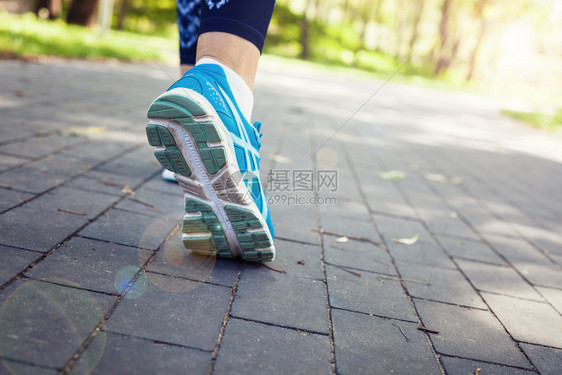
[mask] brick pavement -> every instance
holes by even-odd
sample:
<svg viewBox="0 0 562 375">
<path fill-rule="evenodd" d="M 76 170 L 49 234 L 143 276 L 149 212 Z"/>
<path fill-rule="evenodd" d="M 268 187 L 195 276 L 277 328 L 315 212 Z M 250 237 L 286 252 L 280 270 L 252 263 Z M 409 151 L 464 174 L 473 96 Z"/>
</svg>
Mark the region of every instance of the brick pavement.
<svg viewBox="0 0 562 375">
<path fill-rule="evenodd" d="M 274 178 L 268 192 L 276 228 L 278 256 L 271 269 L 254 264 L 203 258 L 183 252 L 177 227 L 182 216 L 182 196 L 177 186 L 163 182 L 144 137 L 145 110 L 152 99 L 171 84 L 176 68 L 147 65 L 113 64 L 54 60 L 42 63 L 0 61 L 0 374 L 109 373 L 167 373 L 472 374 L 544 374 L 562 374 L 562 165 L 562 138 L 524 127 L 500 116 L 501 102 L 474 96 L 389 83 L 343 128 L 330 138 L 382 83 L 359 77 L 332 76 L 326 71 L 265 58 L 257 81 L 255 118 L 264 121 L 262 173 Z M 309 171 L 337 171 L 337 190 L 316 180 L 318 192 L 305 191 Z M 275 183 L 287 172 L 289 191 L 281 191 Z M 402 178 L 386 180 L 380 173 L 400 170 Z M 395 243 L 395 238 L 408 238 L 420 236 L 413 245 Z M 289 206 L 288 199 L 306 200 Z M 440 333 L 418 330 L 421 325 Z"/>
</svg>

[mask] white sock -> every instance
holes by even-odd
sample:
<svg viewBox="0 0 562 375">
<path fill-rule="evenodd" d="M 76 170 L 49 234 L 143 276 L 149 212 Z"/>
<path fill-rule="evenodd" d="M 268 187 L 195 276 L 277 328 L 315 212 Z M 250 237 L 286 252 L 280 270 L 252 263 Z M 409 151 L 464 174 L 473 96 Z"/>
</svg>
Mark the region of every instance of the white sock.
<svg viewBox="0 0 562 375">
<path fill-rule="evenodd" d="M 201 58 L 195 65 L 204 64 L 214 64 L 220 66 L 224 71 L 231 90 L 240 109 L 246 119 L 250 122 L 253 108 L 254 100 L 253 94 L 251 90 L 244 80 L 234 71 L 223 64 L 211 58 Z"/>
</svg>

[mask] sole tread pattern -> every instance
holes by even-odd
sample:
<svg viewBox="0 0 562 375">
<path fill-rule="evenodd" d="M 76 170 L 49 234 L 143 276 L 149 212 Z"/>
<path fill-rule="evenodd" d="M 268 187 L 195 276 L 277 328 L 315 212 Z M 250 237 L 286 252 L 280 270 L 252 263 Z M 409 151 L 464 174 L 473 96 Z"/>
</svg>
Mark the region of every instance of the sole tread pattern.
<svg viewBox="0 0 562 375">
<path fill-rule="evenodd" d="M 266 231 L 247 231 L 250 229 L 262 228 L 261 221 L 252 211 L 234 206 L 226 205 L 225 210 L 234 228 L 241 247 L 243 259 L 253 261 L 271 261 L 274 257 L 274 251 L 266 249 L 274 245 L 273 241 Z M 257 249 L 265 249 L 267 250 L 255 250 Z"/>
<path fill-rule="evenodd" d="M 189 235 L 183 237 L 183 242 L 185 247 L 195 253 L 231 258 L 232 255 L 222 227 L 217 216 L 211 206 L 201 201 L 194 198 L 189 198 L 185 200 L 185 212 L 192 215 L 185 215 L 182 225 L 182 232 Z M 200 214 L 196 217 L 192 214 Z"/>
<path fill-rule="evenodd" d="M 187 177 L 191 176 L 191 171 L 181 152 L 177 146 L 173 137 L 169 130 L 162 126 L 150 124 L 146 126 L 146 133 L 150 145 L 157 147 L 162 146 L 166 148 L 163 150 L 159 149 L 154 152 L 155 157 L 162 166 L 164 168 Z"/>
<path fill-rule="evenodd" d="M 206 169 L 209 174 L 214 175 L 228 163 L 225 148 L 221 146 L 209 146 L 208 142 L 219 142 L 221 138 L 213 123 L 200 122 L 196 122 L 191 118 L 194 116 L 203 116 L 207 114 L 205 110 L 201 106 L 185 97 L 177 95 L 167 95 L 156 100 L 149 109 L 148 114 L 148 118 L 166 118 L 177 122 L 187 129 L 195 141 Z"/>
</svg>

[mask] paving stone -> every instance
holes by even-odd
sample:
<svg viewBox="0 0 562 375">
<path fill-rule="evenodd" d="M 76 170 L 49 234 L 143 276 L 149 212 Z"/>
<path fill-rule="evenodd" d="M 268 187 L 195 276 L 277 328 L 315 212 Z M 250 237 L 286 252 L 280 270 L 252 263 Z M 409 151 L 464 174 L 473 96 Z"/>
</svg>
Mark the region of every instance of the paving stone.
<svg viewBox="0 0 562 375">
<path fill-rule="evenodd" d="M 557 234 L 547 230 L 543 229 L 534 231 L 533 229 L 526 228 L 522 228 L 521 232 L 536 246 L 541 249 L 548 253 L 552 256 L 562 256 L 562 240 Z"/>
<path fill-rule="evenodd" d="M 521 343 L 520 346 L 529 357 L 531 361 L 537 368 L 541 375 L 556 375 L 562 373 L 562 350 L 553 348 Z"/>
<path fill-rule="evenodd" d="M 477 369 L 480 369 L 479 374 L 484 375 L 488 374 L 501 375 L 529 375 L 534 374 L 534 372 L 512 367 L 464 359 L 444 356 L 442 356 L 441 361 L 445 370 L 448 375 L 474 375 Z"/>
<path fill-rule="evenodd" d="M 321 263 L 321 251 L 319 246 L 298 243 L 279 239 L 275 239 L 276 253 L 275 262 L 268 264 L 277 269 L 283 270 L 289 275 L 320 280 L 323 278 Z"/>
<path fill-rule="evenodd" d="M 351 218 L 344 221 L 334 221 L 328 222 L 325 226 L 322 222 L 322 229 L 336 233 L 344 235 L 351 236 L 363 237 L 368 238 L 376 242 L 381 242 L 380 237 L 375 228 L 373 224 L 368 220 L 358 220 L 354 218 Z M 334 237 L 330 240 L 332 241 L 338 237 Z"/>
<path fill-rule="evenodd" d="M 32 201 L 30 203 L 11 210 L 0 216 L 0 224 L 3 234 L 0 238 L 0 243 L 6 245 L 19 247 L 27 249 L 45 252 L 61 242 L 89 221 L 85 216 L 81 216 L 55 211 L 54 212 L 41 210 L 37 208 L 37 204 Z"/>
<path fill-rule="evenodd" d="M 375 219 L 377 226 L 382 234 L 389 249 L 394 259 L 415 264 L 455 269 L 456 267 L 449 257 L 431 237 L 431 236 L 420 223 L 414 221 L 387 217 L 377 215 Z M 393 239 L 410 238 L 414 237 L 415 235 L 419 235 L 419 239 L 413 245 L 407 245 L 395 243 Z"/>
<path fill-rule="evenodd" d="M 109 319 L 105 327 L 106 331 L 132 335 L 166 343 L 177 344 L 212 351 L 216 345 L 219 332 L 227 307 L 231 292 L 229 288 L 162 276 L 162 281 L 156 285 L 150 281 L 145 293 L 133 299 L 123 299 Z"/>
<path fill-rule="evenodd" d="M 72 177 L 86 172 L 88 168 L 91 168 L 91 164 L 87 163 L 86 160 L 73 156 L 60 153 L 62 154 L 51 155 L 40 159 L 29 164 L 34 170 L 46 173 L 68 177 Z"/>
<path fill-rule="evenodd" d="M 85 289 L 108 293 L 120 294 L 151 255 L 151 251 L 99 241 L 82 238 L 73 238 L 26 273 L 27 277 L 38 279 L 49 278 L 57 278 L 61 284 L 78 285 Z"/>
<path fill-rule="evenodd" d="M 18 249 L 0 245 L 0 258 L 2 261 L 0 264 L 0 285 L 5 283 L 40 257 L 42 254 L 30 251 Z"/>
<path fill-rule="evenodd" d="M 38 211 L 53 212 L 60 212 L 60 210 L 68 210 L 79 213 L 85 213 L 85 215 L 68 212 L 62 212 L 67 216 L 66 220 L 71 221 L 77 217 L 81 217 L 93 219 L 116 202 L 118 198 L 105 194 L 91 192 L 62 186 L 53 190 L 49 193 L 42 195 L 25 206 L 32 207 Z"/>
<path fill-rule="evenodd" d="M 84 142 L 84 139 L 73 137 L 64 137 L 52 135 L 45 137 L 31 137 L 22 142 L 14 142 L 0 147 L 0 152 L 10 153 L 19 156 L 34 158 L 39 158 L 57 150 Z"/>
<path fill-rule="evenodd" d="M 52 369 L 41 367 L 5 359 L 0 361 L 0 375 L 15 375 L 13 374 L 22 375 L 55 375 L 59 373 L 56 369 Z"/>
<path fill-rule="evenodd" d="M 399 281 L 377 279 L 378 274 L 360 271 L 361 278 L 342 269 L 327 265 L 326 269 L 330 306 L 370 314 L 370 313 L 386 317 L 413 321 L 417 321 L 407 297 Z"/>
<path fill-rule="evenodd" d="M 455 257 L 502 265 L 508 264 L 504 260 L 497 255 L 488 245 L 483 242 L 460 238 L 452 237 L 447 237 L 439 235 L 438 234 L 437 239 L 449 254 Z"/>
<path fill-rule="evenodd" d="M 302 329 L 322 333 L 328 333 L 328 315 L 324 284 L 321 281 L 282 274 L 258 265 L 247 264 L 240 277 L 235 298 L 232 307 L 231 315 L 235 317 L 253 320 L 282 326 Z"/>
<path fill-rule="evenodd" d="M 357 222 L 361 222 L 370 223 L 370 215 L 368 209 L 362 202 L 348 199 L 339 199 L 336 205 L 319 205 L 319 210 L 323 228 L 337 232 L 351 234 L 348 232 L 353 230 Z M 376 240 L 378 237 L 373 227 L 371 229 Z"/>
<path fill-rule="evenodd" d="M 127 193 L 123 191 L 125 187 L 132 188 L 140 181 L 136 177 L 100 172 L 95 170 L 89 172 L 85 175 L 76 178 L 66 184 L 65 186 L 75 188 L 79 188 L 85 190 L 98 192 L 120 196 L 126 195 Z"/>
<path fill-rule="evenodd" d="M 558 289 L 545 288 L 541 287 L 537 287 L 538 292 L 561 314 L 562 314 L 562 290 Z"/>
<path fill-rule="evenodd" d="M 179 222 L 181 218 L 176 215 L 169 215 L 162 217 L 154 217 L 132 213 L 116 209 L 112 209 L 105 214 L 101 216 L 79 233 L 82 236 L 103 240 L 136 247 L 138 246 L 149 249 L 156 249 Z"/>
<path fill-rule="evenodd" d="M 72 287 L 67 287 L 34 280 L 32 281 L 18 281 L 12 284 L 0 293 L 0 357 L 5 357 L 21 361 L 57 368 L 62 368 L 102 319 L 114 302 L 113 297 L 86 291 Z"/>
<path fill-rule="evenodd" d="M 185 214 L 184 203 L 184 196 L 172 195 L 147 190 L 142 187 L 137 190 L 133 196 L 129 196 L 117 204 L 116 208 L 158 217 L 176 213 L 178 218 Z"/>
<path fill-rule="evenodd" d="M 558 288 L 562 283 L 562 266 L 553 263 L 537 250 L 526 242 L 522 240 L 496 236 L 486 235 L 486 238 L 491 244 L 495 248 L 511 262 L 524 276 L 527 280 L 536 285 Z"/>
<path fill-rule="evenodd" d="M 17 205 L 34 197 L 34 195 L 32 194 L 17 191 L 9 189 L 0 189 L 0 212 L 5 211 Z"/>
<path fill-rule="evenodd" d="M 562 348 L 562 316 L 548 304 L 509 297 L 483 293 L 483 297 L 508 331 L 515 339 L 526 342 Z"/>
<path fill-rule="evenodd" d="M 164 180 L 161 176 L 156 176 L 144 184 L 142 188 L 151 191 L 155 191 L 166 194 L 170 196 L 179 196 L 183 197 L 184 193 L 178 183 Z"/>
<path fill-rule="evenodd" d="M 111 141 L 106 141 L 88 140 L 88 142 L 67 151 L 64 151 L 60 154 L 67 156 L 67 155 L 77 157 L 83 160 L 94 161 L 106 161 L 130 149 L 130 148 L 135 146 L 131 143 Z"/>
<path fill-rule="evenodd" d="M 5 172 L 1 174 L 2 179 L 2 183 L 9 185 L 11 188 L 30 193 L 41 193 L 58 185 L 70 179 L 68 178 L 70 177 L 62 175 L 38 171 L 33 165 L 28 165 L 23 167 Z"/>
<path fill-rule="evenodd" d="M 299 374 L 327 374 L 331 372 L 330 357 L 330 345 L 328 336 L 299 332 L 295 330 L 236 319 L 232 318 L 228 321 L 214 369 L 214 374 L 267 374 L 276 373 Z"/>
<path fill-rule="evenodd" d="M 21 158 L 13 156 L 5 155 L 0 154 L 0 172 L 12 167 L 17 166 L 29 161 L 27 158 Z M 3 141 L 4 139 L 4 133 L 3 135 Z"/>
<path fill-rule="evenodd" d="M 361 183 L 361 188 L 365 195 L 371 209 L 375 213 L 385 213 L 413 218 L 416 218 L 416 212 L 400 193 L 393 182 L 384 180 L 378 177 L 378 173 L 384 171 L 371 171 L 367 170 L 362 173 L 360 169 L 358 173 L 358 178 Z"/>
<path fill-rule="evenodd" d="M 269 207 L 271 214 L 272 220 L 275 224 L 275 232 L 278 236 L 295 240 L 312 243 L 318 243 L 319 234 L 310 230 L 310 229 L 319 227 L 318 226 L 315 207 L 311 205 L 298 205 L 290 206 L 290 210 L 285 206 L 274 204 L 270 204 Z"/>
<path fill-rule="evenodd" d="M 439 374 L 440 371 L 434 355 L 428 342 L 423 333 L 417 329 L 417 324 L 387 319 L 339 310 L 333 310 L 332 314 L 337 374 L 391 374 Z M 402 330 L 408 338 L 404 337 Z"/>
<path fill-rule="evenodd" d="M 420 300 L 416 300 L 415 305 L 425 327 L 440 331 L 440 334 L 428 334 L 437 352 L 441 354 L 456 356 L 477 360 L 526 368 L 530 368 L 528 362 L 500 324 L 489 311 L 471 309 L 434 302 Z"/>
<path fill-rule="evenodd" d="M 459 236 L 469 236 L 474 233 L 442 200 L 442 199 L 429 189 L 420 178 L 410 173 L 407 178 L 397 181 L 396 183 L 416 208 L 419 215 L 430 229 L 434 233 L 440 234 L 454 233 Z"/>
<path fill-rule="evenodd" d="M 236 278 L 240 265 L 240 261 L 213 257 L 194 254 L 183 246 L 182 239 L 182 231 L 177 231 L 171 238 L 166 241 L 156 254 L 155 258 L 148 264 L 146 276 L 151 281 L 157 282 L 161 280 L 161 276 L 152 274 L 156 273 L 185 278 L 190 280 L 202 282 L 208 282 L 225 286 L 232 287 Z"/>
<path fill-rule="evenodd" d="M 176 346 L 109 332 L 102 331 L 96 336 L 71 370 L 69 374 L 106 374 L 115 373 L 117 364 L 120 374 L 138 374 L 140 369 L 145 373 L 155 374 L 159 373 L 164 374 L 180 373 L 187 374 L 205 374 L 211 361 L 212 354 L 200 350 Z"/>
<path fill-rule="evenodd" d="M 353 240 L 343 243 L 336 242 L 339 237 L 327 235 L 323 235 L 323 241 L 325 261 L 329 263 L 353 268 L 375 272 L 387 275 L 396 275 L 395 269 L 387 252 L 371 243 Z"/>
<path fill-rule="evenodd" d="M 0 217 L 0 222 L 5 222 L 7 236 L 0 240 L 6 244 L 33 250 L 46 251 L 63 240 L 78 229 L 111 205 L 117 198 L 108 195 L 83 191 L 64 187 L 60 187 L 22 206 L 12 210 Z M 58 209 L 83 213 L 87 215 L 76 214 L 72 212 L 62 212 Z"/>
<path fill-rule="evenodd" d="M 529 284 L 518 275 L 516 271 L 508 267 L 491 265 L 461 260 L 456 260 L 460 268 L 467 276 L 478 290 L 491 292 L 516 297 L 543 301 L 543 299 Z"/>
<path fill-rule="evenodd" d="M 356 181 L 353 176 L 352 172 L 347 166 L 345 162 L 345 151 L 340 150 L 338 146 L 341 142 L 331 142 L 330 146 L 324 146 L 323 149 L 328 147 L 336 151 L 336 158 L 335 162 L 329 154 L 323 154 L 323 151 L 319 151 L 316 155 L 318 162 L 317 162 L 319 170 L 324 171 L 337 170 L 337 187 L 334 188 L 327 183 L 322 184 L 319 188 L 319 196 L 324 197 L 333 197 L 337 199 L 337 202 L 353 199 L 358 201 L 362 201 L 362 197 Z"/>
<path fill-rule="evenodd" d="M 152 151 L 149 147 L 143 147 L 119 157 L 100 167 L 98 170 L 104 172 L 108 172 L 116 174 L 122 174 L 132 176 L 141 179 L 145 179 L 156 173 L 160 169 L 159 165 L 154 158 Z"/>
<path fill-rule="evenodd" d="M 505 221 L 498 218 L 490 213 L 484 203 L 469 195 L 464 190 L 459 189 L 458 185 L 448 183 L 436 182 L 429 182 L 432 186 L 440 192 L 450 206 L 454 208 L 475 227 L 478 231 L 483 232 L 500 233 L 508 235 L 516 235 L 514 228 Z"/>
<path fill-rule="evenodd" d="M 420 281 L 426 283 L 404 281 L 411 296 L 476 308 L 487 309 L 485 304 L 460 271 L 456 270 L 445 269 L 437 267 L 428 267 L 398 262 L 397 265 L 402 278 Z"/>
</svg>

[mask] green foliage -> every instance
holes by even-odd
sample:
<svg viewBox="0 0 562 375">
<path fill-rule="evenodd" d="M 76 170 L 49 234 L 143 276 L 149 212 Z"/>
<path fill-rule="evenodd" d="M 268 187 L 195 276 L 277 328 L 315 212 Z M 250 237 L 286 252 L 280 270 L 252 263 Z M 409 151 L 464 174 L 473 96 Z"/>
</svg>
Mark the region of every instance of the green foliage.
<svg viewBox="0 0 562 375">
<path fill-rule="evenodd" d="M 124 19 L 123 30 L 138 33 L 165 36 L 175 36 L 177 39 L 176 16 L 176 5 L 175 0 L 128 0 L 129 6 L 128 10 Z M 121 6 L 124 0 L 120 0 L 115 2 L 113 18 L 113 27 L 117 27 Z"/>
<path fill-rule="evenodd" d="M 523 112 L 511 110 L 503 110 L 502 113 L 512 118 L 523 122 L 536 128 L 553 132 L 558 132 L 562 131 L 562 107 L 555 114 L 551 115 L 535 112 Z"/>
<path fill-rule="evenodd" d="M 370 50 L 365 47 L 359 31 L 361 24 L 357 20 L 328 23 L 315 19 L 309 21 L 309 60 L 325 64 L 340 66 L 351 66 L 373 72 L 389 75 L 395 72 L 401 67 L 400 75 L 432 77 L 432 69 L 427 66 L 413 64 L 409 62 L 402 66 L 404 62 L 380 51 Z M 286 57 L 299 57 L 302 50 L 301 44 L 303 16 L 295 13 L 284 3 L 277 2 L 268 34 L 264 52 Z"/>
<path fill-rule="evenodd" d="M 26 57 L 42 55 L 60 56 L 74 58 L 112 58 L 129 61 L 169 60 L 177 55 L 176 48 L 176 42 L 172 39 L 139 35 L 127 32 L 111 31 L 102 36 L 91 30 L 76 25 L 68 25 L 61 20 L 53 21 L 45 21 L 37 19 L 34 14 L 26 14 L 21 16 L 0 12 L 0 51 Z"/>
</svg>

